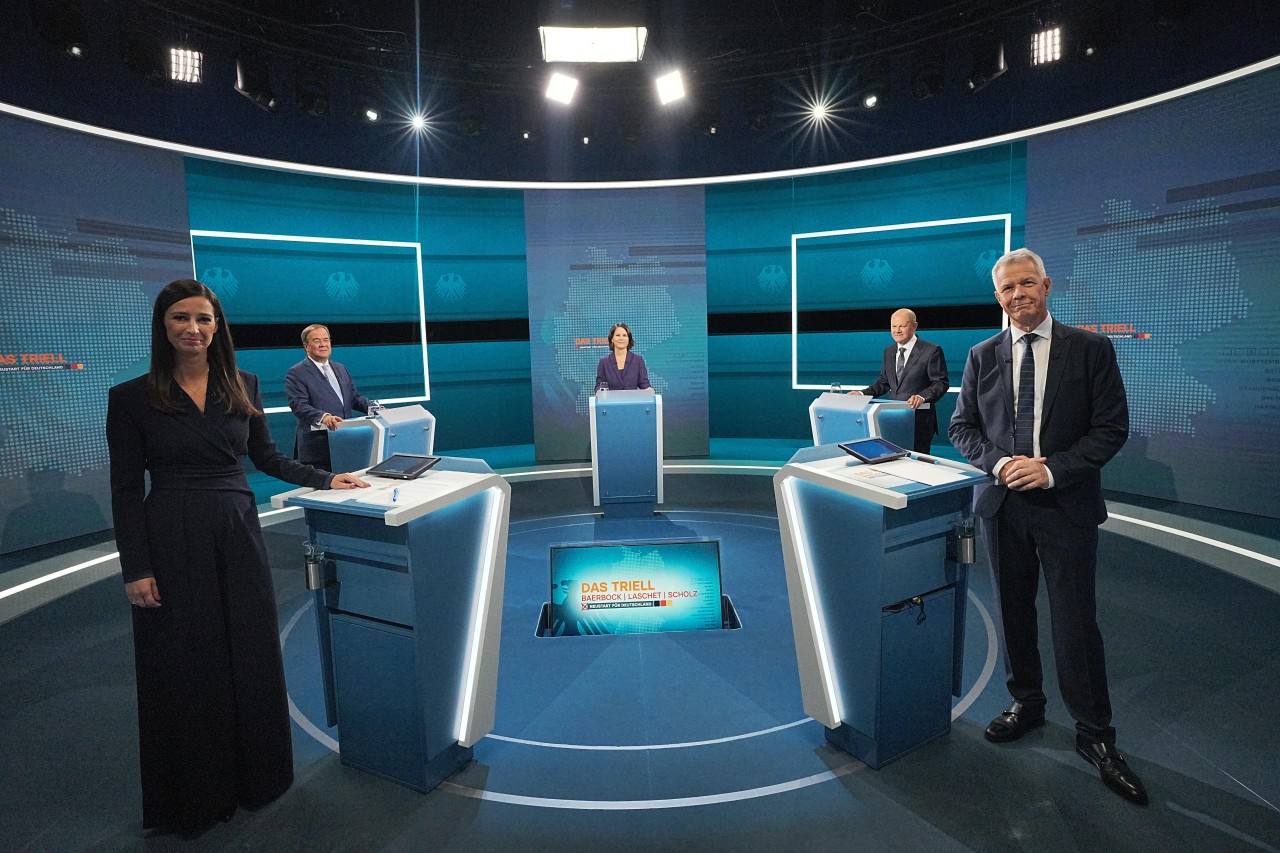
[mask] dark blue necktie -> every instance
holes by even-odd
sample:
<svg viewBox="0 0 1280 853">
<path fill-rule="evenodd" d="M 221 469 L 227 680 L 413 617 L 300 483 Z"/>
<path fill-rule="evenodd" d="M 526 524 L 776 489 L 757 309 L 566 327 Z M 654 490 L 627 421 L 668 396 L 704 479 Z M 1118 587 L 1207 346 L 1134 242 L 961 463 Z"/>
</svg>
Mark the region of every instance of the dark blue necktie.
<svg viewBox="0 0 1280 853">
<path fill-rule="evenodd" d="M 1023 337 L 1024 351 L 1019 373 L 1018 396 L 1014 434 L 1014 454 L 1020 456 L 1034 457 L 1035 362 L 1032 345 L 1039 337 L 1034 333 L 1028 333 Z"/>
</svg>

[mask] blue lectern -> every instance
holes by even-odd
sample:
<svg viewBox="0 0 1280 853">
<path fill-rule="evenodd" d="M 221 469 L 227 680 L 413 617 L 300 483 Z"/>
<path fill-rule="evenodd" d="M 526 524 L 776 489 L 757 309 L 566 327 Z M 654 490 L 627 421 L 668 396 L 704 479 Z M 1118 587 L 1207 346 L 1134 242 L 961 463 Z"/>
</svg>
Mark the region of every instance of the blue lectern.
<svg viewBox="0 0 1280 853">
<path fill-rule="evenodd" d="M 329 435 L 329 441 L 332 470 L 339 472 L 361 470 L 381 461 L 395 453 L 404 453 L 416 455 L 433 455 L 435 428 L 435 417 L 423 407 L 416 405 L 380 409 L 376 415 L 345 420 Z"/>
<path fill-rule="evenodd" d="M 601 506 L 606 516 L 649 515 L 663 500 L 663 479 L 662 470 L 663 450 L 662 397 L 649 390 L 623 391 L 611 390 L 590 398 L 590 429 L 594 506 Z"/>
<path fill-rule="evenodd" d="M 792 620 L 805 712 L 826 726 L 828 740 L 875 769 L 950 730 L 951 695 L 960 695 L 967 562 L 972 562 L 972 520 L 969 514 L 973 486 L 985 481 L 985 474 L 969 466 L 926 456 L 867 466 L 831 445 L 802 449 L 775 475 L 774 482 Z"/>
<path fill-rule="evenodd" d="M 832 444 L 864 438 L 877 437 L 883 438 L 903 448 L 912 448 L 914 444 L 915 412 L 905 401 L 829 392 L 824 392 L 812 402 L 809 408 L 814 445 Z"/>
<path fill-rule="evenodd" d="M 371 478 L 371 489 L 322 491 L 297 490 L 273 497 L 275 506 L 303 506 L 308 526 L 308 586 L 315 590 L 328 723 L 338 726 L 342 762 L 421 791 L 429 791 L 471 759 L 472 745 L 491 730 L 494 716 L 511 487 L 481 460 L 447 458 L 413 482 Z"/>
</svg>

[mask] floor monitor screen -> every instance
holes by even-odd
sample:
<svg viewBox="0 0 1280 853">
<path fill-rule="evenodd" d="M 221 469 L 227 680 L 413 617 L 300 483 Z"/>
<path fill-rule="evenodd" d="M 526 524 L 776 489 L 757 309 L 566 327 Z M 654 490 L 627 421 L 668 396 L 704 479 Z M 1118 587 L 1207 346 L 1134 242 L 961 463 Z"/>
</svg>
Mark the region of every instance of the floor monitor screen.
<svg viewBox="0 0 1280 853">
<path fill-rule="evenodd" d="M 550 552 L 551 634 L 555 636 L 598 635 L 715 629 L 723 628 L 719 540 L 669 541 L 551 546 Z"/>
</svg>

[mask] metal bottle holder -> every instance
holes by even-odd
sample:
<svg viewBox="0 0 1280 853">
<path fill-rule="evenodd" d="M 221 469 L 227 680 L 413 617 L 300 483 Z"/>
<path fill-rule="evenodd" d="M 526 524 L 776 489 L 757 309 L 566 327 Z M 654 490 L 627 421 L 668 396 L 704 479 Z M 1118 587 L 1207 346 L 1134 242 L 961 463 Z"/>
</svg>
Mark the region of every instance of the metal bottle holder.
<svg viewBox="0 0 1280 853">
<path fill-rule="evenodd" d="M 958 564 L 971 565 L 976 562 L 976 537 L 975 522 L 971 515 L 955 523 L 952 535 L 948 539 L 948 559 Z"/>
<path fill-rule="evenodd" d="M 313 591 L 324 589 L 326 585 L 325 554 L 313 543 L 309 541 L 303 543 L 305 577 L 307 589 Z"/>
</svg>

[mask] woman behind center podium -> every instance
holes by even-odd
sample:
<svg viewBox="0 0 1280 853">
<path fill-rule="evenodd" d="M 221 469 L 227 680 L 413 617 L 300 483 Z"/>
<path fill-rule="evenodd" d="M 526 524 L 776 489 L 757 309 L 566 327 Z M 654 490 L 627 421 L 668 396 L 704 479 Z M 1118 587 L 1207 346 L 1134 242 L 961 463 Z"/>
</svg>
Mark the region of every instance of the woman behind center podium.
<svg viewBox="0 0 1280 853">
<path fill-rule="evenodd" d="M 632 351 L 636 342 L 627 323 L 618 322 L 614 324 L 609 333 L 611 352 L 600 359 L 597 369 L 595 390 L 635 390 L 652 389 L 643 357 Z"/>
<path fill-rule="evenodd" d="M 144 827 L 195 833 L 232 814 L 239 805 L 258 809 L 288 790 L 293 778 L 291 735 L 270 566 L 243 460 L 248 457 L 260 471 L 288 482 L 318 488 L 353 488 L 368 485 L 351 474 L 334 475 L 279 454 L 268 432 L 256 375 L 238 370 L 232 341 L 217 296 L 200 282 L 180 279 L 162 288 L 153 307 L 150 372 L 110 389 L 106 422 L 115 530 L 126 595 L 132 605 Z M 144 471 L 150 475 L 150 492 L 145 491 Z"/>
</svg>

